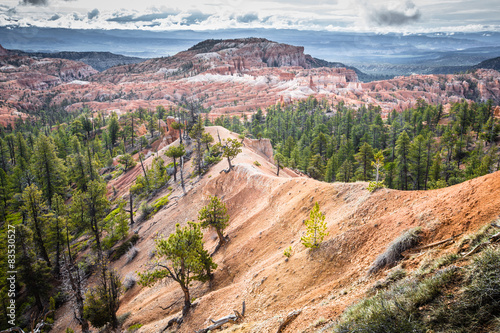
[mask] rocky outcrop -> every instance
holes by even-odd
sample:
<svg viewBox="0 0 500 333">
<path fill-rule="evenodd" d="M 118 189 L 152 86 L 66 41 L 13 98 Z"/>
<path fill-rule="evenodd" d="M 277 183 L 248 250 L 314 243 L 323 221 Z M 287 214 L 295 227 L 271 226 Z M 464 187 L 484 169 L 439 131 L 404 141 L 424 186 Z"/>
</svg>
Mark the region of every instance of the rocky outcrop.
<svg viewBox="0 0 500 333">
<path fill-rule="evenodd" d="M 0 56 L 6 56 L 10 55 L 10 52 L 4 48 L 0 45 Z"/>
<path fill-rule="evenodd" d="M 238 73 L 243 73 L 250 70 L 271 67 L 299 67 L 306 69 L 314 67 L 307 60 L 308 56 L 304 54 L 304 48 L 285 44 L 278 43 L 261 38 L 242 38 L 244 39 L 210 40 L 199 43 L 186 51 L 181 52 L 172 57 L 152 59 L 138 64 L 115 67 L 110 69 L 95 77 L 96 81 L 116 82 L 116 74 L 127 74 L 120 81 L 134 82 L 141 79 L 141 75 L 150 74 L 150 79 L 161 80 L 168 78 L 176 78 L 206 73 L 226 75 L 232 75 Z"/>
<path fill-rule="evenodd" d="M 500 102 L 500 73 L 493 70 L 478 70 L 472 73 L 457 75 L 415 75 L 398 77 L 389 80 L 360 83 L 355 69 L 342 67 L 304 55 L 303 48 L 274 42 L 258 38 L 225 40 L 208 40 L 172 57 L 151 59 L 141 63 L 115 67 L 99 73 L 86 64 L 62 59 L 36 59 L 14 55 L 0 57 L 0 101 L 10 108 L 35 112 L 47 107 L 64 108 L 68 111 L 75 111 L 84 107 L 107 112 L 125 112 L 141 107 L 152 110 L 159 105 L 167 106 L 180 104 L 187 99 L 202 101 L 203 106 L 210 109 L 210 120 L 222 115 L 249 116 L 259 108 L 265 110 L 268 106 L 277 104 L 283 106 L 295 100 L 304 99 L 312 95 L 320 99 L 325 99 L 334 104 L 341 102 L 355 109 L 367 104 L 380 106 L 385 114 L 393 110 L 401 111 L 416 105 L 419 99 L 434 104 L 454 103 L 465 99 L 471 101 L 484 101 L 491 99 L 496 103 Z M 326 67 L 317 67 L 323 63 Z"/>
</svg>

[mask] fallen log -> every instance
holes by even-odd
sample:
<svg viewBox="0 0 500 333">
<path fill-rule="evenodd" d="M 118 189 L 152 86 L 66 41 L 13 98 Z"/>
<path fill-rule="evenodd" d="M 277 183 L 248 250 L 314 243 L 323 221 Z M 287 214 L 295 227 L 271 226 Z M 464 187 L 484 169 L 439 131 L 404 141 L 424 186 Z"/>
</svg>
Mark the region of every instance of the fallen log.
<svg viewBox="0 0 500 333">
<path fill-rule="evenodd" d="M 414 248 L 410 250 L 411 252 L 418 251 L 426 249 L 440 245 L 454 240 L 454 239 L 463 234 L 464 233 L 459 233 L 461 234 L 454 235 L 451 237 L 447 239 L 440 241 L 436 242 L 426 245 Z"/>
<path fill-rule="evenodd" d="M 500 232 L 490 236 L 489 240 L 485 242 L 480 244 L 475 247 L 470 251 L 463 256 L 464 258 L 478 252 L 481 249 L 495 242 L 498 242 L 500 239 Z"/>
<path fill-rule="evenodd" d="M 225 324 L 229 322 L 234 323 L 243 319 L 244 317 L 246 308 L 245 301 L 243 301 L 242 306 L 242 310 L 241 315 L 237 310 L 233 310 L 235 314 L 231 314 L 227 316 L 221 318 L 215 321 L 211 319 L 210 320 L 213 324 L 207 327 L 200 330 L 196 331 L 196 333 L 206 333 L 209 331 L 211 331 L 219 328 Z"/>
<path fill-rule="evenodd" d="M 286 327 L 286 326 L 290 324 L 290 322 L 294 320 L 302 311 L 303 310 L 295 310 L 297 311 L 290 312 L 285 319 L 280 325 L 276 333 L 281 333 Z"/>
<path fill-rule="evenodd" d="M 490 242 L 496 242 L 500 240 L 500 232 L 496 234 L 495 234 L 490 237 Z"/>
</svg>

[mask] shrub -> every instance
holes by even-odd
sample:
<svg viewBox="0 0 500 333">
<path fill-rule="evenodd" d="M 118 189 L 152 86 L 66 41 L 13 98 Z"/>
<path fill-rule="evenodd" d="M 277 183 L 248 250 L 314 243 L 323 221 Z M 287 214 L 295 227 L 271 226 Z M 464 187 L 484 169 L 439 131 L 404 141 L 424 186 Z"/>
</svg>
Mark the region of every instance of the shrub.
<svg viewBox="0 0 500 333">
<path fill-rule="evenodd" d="M 145 220 L 149 218 L 150 213 L 152 212 L 154 208 L 145 201 L 143 201 L 139 207 L 140 217 L 141 220 Z"/>
<path fill-rule="evenodd" d="M 292 254 L 292 247 L 290 246 L 285 249 L 283 254 L 288 258 L 290 258 Z"/>
<path fill-rule="evenodd" d="M 118 317 L 118 323 L 121 325 L 122 324 L 130 317 L 131 313 L 132 312 L 127 312 L 123 314 Z"/>
<path fill-rule="evenodd" d="M 262 165 L 257 161 L 254 161 L 253 164 L 258 167 Z"/>
<path fill-rule="evenodd" d="M 137 281 L 137 279 L 133 273 L 128 273 L 130 274 L 127 274 L 124 280 L 122 285 L 123 285 L 125 291 L 127 291 L 134 287 Z"/>
<path fill-rule="evenodd" d="M 407 250 L 417 245 L 420 239 L 421 228 L 415 228 L 407 231 L 393 241 L 386 250 L 385 252 L 378 256 L 370 268 L 367 274 L 373 274 L 385 267 L 392 267 L 403 258 L 402 253 Z"/>
<path fill-rule="evenodd" d="M 123 256 L 129 249 L 131 247 L 136 244 L 140 237 L 136 234 L 133 234 L 130 238 L 122 243 L 112 254 L 110 258 L 113 261 L 117 260 Z"/>
<path fill-rule="evenodd" d="M 383 182 L 379 181 L 380 182 L 372 181 L 371 181 L 368 186 L 367 189 L 369 192 L 373 192 L 381 188 L 385 188 L 385 186 Z"/>
<path fill-rule="evenodd" d="M 131 262 L 137 255 L 139 251 L 136 246 L 132 246 L 127 252 L 126 257 L 126 262 L 127 264 Z"/>
<path fill-rule="evenodd" d="M 144 325 L 141 324 L 139 323 L 137 324 L 135 324 L 131 326 L 127 329 L 127 332 L 135 332 Z"/>
<path fill-rule="evenodd" d="M 420 307 L 429 303 L 439 296 L 443 287 L 451 281 L 456 272 L 457 268 L 453 267 L 439 272 L 433 276 L 420 281 L 414 278 L 408 278 L 400 281 L 395 284 L 388 290 L 383 291 L 372 297 L 365 299 L 351 307 L 344 313 L 341 320 L 334 329 L 334 332 L 358 332 L 391 333 L 425 332 L 425 326 L 419 315 Z"/>
<path fill-rule="evenodd" d="M 151 214 L 152 215 L 156 214 L 160 209 L 169 203 L 169 195 L 167 195 L 163 197 L 156 200 L 153 204 L 153 210 Z"/>
<path fill-rule="evenodd" d="M 452 306 L 442 306 L 436 315 L 435 322 L 438 325 L 446 325 L 441 327 L 447 331 L 460 332 L 471 332 L 473 328 L 476 332 L 480 327 L 487 328 L 494 324 L 500 310 L 500 250 L 489 248 L 476 256 L 472 264 L 468 267 L 463 292 Z"/>
</svg>

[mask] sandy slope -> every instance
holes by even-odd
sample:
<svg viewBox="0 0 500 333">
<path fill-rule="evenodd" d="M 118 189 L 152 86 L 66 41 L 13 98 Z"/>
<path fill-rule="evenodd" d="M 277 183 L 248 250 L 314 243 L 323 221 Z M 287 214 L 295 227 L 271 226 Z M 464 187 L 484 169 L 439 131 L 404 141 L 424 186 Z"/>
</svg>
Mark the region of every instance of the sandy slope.
<svg viewBox="0 0 500 333">
<path fill-rule="evenodd" d="M 191 179 L 185 197 L 176 185 L 169 204 L 152 218 L 135 227 L 141 237 L 137 247 L 141 250 L 133 262 L 127 265 L 124 258 L 114 264 L 122 276 L 138 271 L 144 271 L 149 263 L 149 252 L 154 248 L 154 238 L 157 233 L 167 235 L 174 230 L 175 224 L 197 219 L 197 212 L 206 202 L 206 196 L 215 194 L 223 198 L 231 218 L 226 232 L 231 241 L 214 255 L 214 260 L 219 265 L 210 290 L 208 284 L 195 283 L 192 287 L 192 296 L 196 298 L 196 305 L 178 332 L 188 332 L 208 326 L 210 318 L 215 319 L 231 314 L 234 309 L 240 310 L 242 301 L 246 301 L 247 312 L 245 320 L 240 325 L 228 325 L 227 332 L 275 332 L 280 322 L 290 311 L 302 309 L 302 313 L 287 327 L 286 332 L 313 331 L 321 327 L 322 322 L 333 319 L 363 294 L 384 272 L 375 277 L 367 277 L 366 272 L 373 261 L 393 239 L 409 228 L 421 226 L 424 232 L 424 244 L 444 239 L 459 233 L 471 233 L 498 216 L 500 204 L 500 172 L 492 174 L 441 190 L 407 192 L 383 189 L 370 194 L 366 189 L 366 183 L 325 183 L 302 177 L 288 170 L 277 177 L 274 166 L 266 161 L 267 143 L 247 141 L 243 152 L 234 160 L 235 170 L 229 173 L 220 173 L 228 164 L 223 160 L 201 179 Z M 168 321 L 182 309 L 182 294 L 176 283 L 166 281 L 149 288 L 135 286 L 123 296 L 118 314 L 131 313 L 123 327 L 138 323 L 144 324 L 138 332 L 161 332 Z M 316 200 L 326 215 L 329 234 L 320 248 L 313 251 L 307 250 L 299 241 L 305 230 L 304 222 Z M 216 232 L 205 231 L 206 248 L 213 250 L 217 243 Z M 217 129 L 222 138 L 235 135 L 222 128 L 207 128 L 217 140 Z M 282 252 L 290 245 L 294 254 L 287 262 Z M 408 264 L 414 267 L 427 256 L 423 255 Z M 261 166 L 253 165 L 258 160 Z M 431 250 L 428 255 L 437 255 Z"/>
</svg>

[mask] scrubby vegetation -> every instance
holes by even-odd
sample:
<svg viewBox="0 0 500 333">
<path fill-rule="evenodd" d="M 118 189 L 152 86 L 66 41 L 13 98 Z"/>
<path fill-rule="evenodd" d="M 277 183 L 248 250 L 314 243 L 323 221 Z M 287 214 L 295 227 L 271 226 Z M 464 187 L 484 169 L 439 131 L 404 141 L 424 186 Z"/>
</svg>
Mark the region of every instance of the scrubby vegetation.
<svg viewBox="0 0 500 333">
<path fill-rule="evenodd" d="M 409 274 L 400 269 L 395 270 L 382 282 L 377 282 L 373 290 L 376 294 L 363 300 L 347 309 L 338 322 L 331 326 L 331 331 L 336 332 L 469 332 L 491 332 L 499 329 L 497 315 L 500 310 L 500 248 L 496 245 L 491 245 L 470 259 L 456 254 L 446 255 L 424 265 L 428 267 Z M 455 265 L 459 260 L 463 262 L 459 265 Z M 478 235 L 485 235 L 483 231 Z"/>
</svg>

